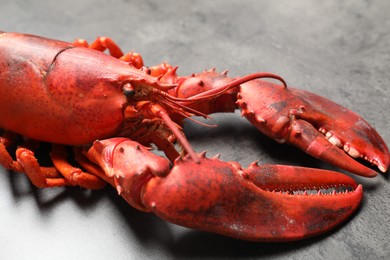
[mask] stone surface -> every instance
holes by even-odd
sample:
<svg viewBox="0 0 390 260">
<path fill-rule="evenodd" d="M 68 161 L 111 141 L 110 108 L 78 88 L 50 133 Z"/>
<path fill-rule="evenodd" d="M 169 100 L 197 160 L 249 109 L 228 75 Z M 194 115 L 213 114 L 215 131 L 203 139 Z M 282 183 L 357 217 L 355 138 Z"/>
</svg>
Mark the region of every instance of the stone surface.
<svg viewBox="0 0 390 260">
<path fill-rule="evenodd" d="M 257 71 L 269 71 L 283 76 L 289 84 L 325 96 L 359 113 L 378 130 L 386 142 L 390 144 L 389 86 L 390 78 L 390 1 L 262 1 L 254 0 L 232 1 L 228 0 L 208 1 L 155 1 L 133 0 L 121 1 L 87 0 L 49 1 L 15 0 L 0 4 L 0 30 L 30 33 L 68 41 L 80 37 L 90 41 L 99 35 L 112 37 L 126 50 L 135 50 L 142 54 L 147 65 L 167 61 L 180 66 L 179 73 L 183 75 L 213 67 L 220 71 L 228 69 L 232 75 L 241 75 Z M 338 229 L 322 236 L 294 243 L 274 244 L 250 243 L 181 228 L 167 223 L 150 214 L 141 213 L 131 208 L 110 188 L 95 192 L 78 189 L 53 189 L 39 190 L 32 188 L 23 175 L 10 173 L 0 168 L 0 259 L 81 259 L 112 259 L 231 258 L 320 259 L 390 259 L 389 235 L 390 191 L 388 175 L 381 175 L 374 179 L 355 178 L 365 186 L 365 196 L 362 206 L 355 216 Z M 213 116 L 220 128 L 212 129 L 190 123 L 186 124 L 187 135 L 197 151 L 207 149 L 210 155 L 221 152 L 223 160 L 236 160 L 246 166 L 257 158 L 262 163 L 280 163 L 333 169 L 329 166 L 313 159 L 292 147 L 279 145 L 261 135 L 248 123 L 236 114 Z"/>
</svg>

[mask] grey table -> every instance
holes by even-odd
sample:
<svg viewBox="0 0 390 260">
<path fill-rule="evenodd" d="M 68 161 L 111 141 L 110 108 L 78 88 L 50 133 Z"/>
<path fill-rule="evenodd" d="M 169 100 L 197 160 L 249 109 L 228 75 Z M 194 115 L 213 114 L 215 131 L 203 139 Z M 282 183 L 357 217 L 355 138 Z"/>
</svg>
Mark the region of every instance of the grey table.
<svg viewBox="0 0 390 260">
<path fill-rule="evenodd" d="M 135 50 L 141 53 L 148 65 L 166 61 L 180 66 L 179 73 L 185 75 L 215 66 L 220 71 L 228 69 L 232 75 L 242 75 L 257 71 L 269 71 L 283 76 L 289 84 L 329 98 L 359 113 L 377 129 L 386 142 L 390 145 L 390 88 L 390 3 L 386 1 L 208 1 L 144 1 L 138 0 L 116 1 L 91 0 L 43 1 L 15 0 L 2 2 L 0 9 L 0 30 L 35 34 L 70 41 L 80 37 L 91 41 L 98 35 L 113 37 L 125 50 Z M 355 216 L 339 228 L 322 236 L 298 242 L 281 244 L 251 243 L 186 229 L 165 222 L 150 214 L 141 213 L 131 208 L 110 188 L 95 192 L 75 188 L 38 190 L 32 187 L 23 175 L 10 173 L 0 168 L 0 259 L 113 259 L 225 258 L 330 259 L 386 259 L 390 258 L 389 239 L 390 192 L 388 175 L 381 175 L 374 179 L 353 178 L 364 185 L 366 191 L 362 206 Z M 185 126 L 189 139 L 197 151 L 208 149 L 210 154 L 221 153 L 224 160 L 236 160 L 245 166 L 255 160 L 265 163 L 277 163 L 334 169 L 330 166 L 312 158 L 292 147 L 279 145 L 260 134 L 236 113 L 213 116 L 220 128 L 210 129 L 189 122 Z"/>
</svg>

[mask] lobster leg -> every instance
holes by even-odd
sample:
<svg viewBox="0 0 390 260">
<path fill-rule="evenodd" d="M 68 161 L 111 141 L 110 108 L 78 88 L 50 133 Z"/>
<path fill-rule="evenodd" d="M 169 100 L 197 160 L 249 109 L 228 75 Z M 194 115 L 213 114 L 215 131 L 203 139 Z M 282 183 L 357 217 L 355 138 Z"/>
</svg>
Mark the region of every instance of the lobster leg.
<svg viewBox="0 0 390 260">
<path fill-rule="evenodd" d="M 33 152 L 28 149 L 23 147 L 19 147 L 16 151 L 16 156 L 19 163 L 23 168 L 23 170 L 26 174 L 33 185 L 39 188 L 50 187 L 63 186 L 67 186 L 71 185 L 65 178 L 56 176 L 52 171 L 49 171 L 49 175 L 46 171 L 47 168 L 40 166 Z"/>
<path fill-rule="evenodd" d="M 103 52 L 108 49 L 110 54 L 110 55 L 123 61 L 128 62 L 132 65 L 138 69 L 144 68 L 144 64 L 142 56 L 138 53 L 133 51 L 126 53 L 128 54 L 123 54 L 123 52 L 119 46 L 115 41 L 108 37 L 97 37 L 93 43 L 89 44 L 86 40 L 82 39 L 76 39 L 72 44 L 79 47 L 84 47 L 89 48 Z M 167 73 L 171 69 L 173 69 L 171 65 L 165 62 L 158 65 L 150 67 L 147 69 L 150 75 L 154 77 L 162 76 Z"/>
<path fill-rule="evenodd" d="M 224 162 L 216 158 L 206 159 L 204 153 L 198 156 L 200 161 L 196 162 L 189 156 L 177 159 L 170 170 L 168 160 L 155 155 L 137 143 L 125 138 L 113 138 L 97 142 L 84 154 L 92 161 L 99 165 L 108 180 L 125 200 L 138 209 L 151 212 L 168 221 L 187 227 L 216 233 L 240 239 L 256 241 L 284 241 L 297 240 L 324 233 L 346 220 L 358 207 L 362 198 L 362 186 L 356 184 L 353 179 L 345 175 L 332 171 L 286 166 L 258 166 L 254 164 L 243 170 L 238 163 Z M 321 189 L 334 189 L 330 194 L 323 194 Z"/>
<path fill-rule="evenodd" d="M 0 165 L 2 165 L 6 168 L 15 172 L 26 172 L 33 184 L 38 187 L 57 186 L 61 186 L 66 185 L 66 181 L 65 183 L 60 176 L 59 172 L 53 167 L 42 167 L 38 164 L 33 152 L 29 149 L 25 147 L 19 147 L 16 151 L 16 160 L 13 159 L 7 149 L 15 146 L 17 135 L 12 132 L 6 131 L 1 138 L 0 136 Z M 30 144 L 31 147 L 31 141 Z"/>
<path fill-rule="evenodd" d="M 47 187 L 78 185 L 85 188 L 92 189 L 98 189 L 103 187 L 106 183 L 96 176 L 82 171 L 81 170 L 70 165 L 66 160 L 67 155 L 63 146 L 54 145 L 51 153 L 51 157 L 54 167 L 44 167 L 40 166 L 32 150 L 34 146 L 34 142 L 28 142 L 19 146 L 16 150 L 16 160 L 13 159 L 7 150 L 5 145 L 12 146 L 15 138 L 11 133 L 6 133 L 0 140 L 0 163 L 8 169 L 18 172 L 24 172 L 35 186 L 40 188 Z"/>
<path fill-rule="evenodd" d="M 138 69 L 142 68 L 144 64 L 143 65 L 143 60 L 140 54 L 137 53 L 132 51 L 124 55 L 121 49 L 115 42 L 115 41 L 108 37 L 97 37 L 97 38 L 92 44 L 88 44 L 87 40 L 81 39 L 76 39 L 72 44 L 76 46 L 89 48 L 103 52 L 108 49 L 111 56 L 112 56 L 119 59 L 129 63 Z"/>
<path fill-rule="evenodd" d="M 85 172 L 80 169 L 73 166 L 68 163 L 67 158 L 67 154 L 64 146 L 60 145 L 53 145 L 51 156 L 52 161 L 54 165 L 70 184 L 74 186 L 79 186 L 88 189 L 99 189 L 103 188 L 106 184 L 102 179 L 88 172 Z"/>
<path fill-rule="evenodd" d="M 11 147 L 14 142 L 16 137 L 13 133 L 9 132 L 5 132 L 0 138 L 0 165 L 1 165 L 8 169 L 12 170 L 16 172 L 22 172 L 24 171 L 22 166 L 16 161 L 12 158 L 10 154 L 7 150 L 7 147 Z"/>
<path fill-rule="evenodd" d="M 81 39 L 77 39 L 72 43 L 76 46 L 80 46 L 89 48 L 103 52 L 108 49 L 111 56 L 116 57 L 114 58 L 119 58 L 123 56 L 123 53 L 121 49 L 111 38 L 107 37 L 97 37 L 93 43 L 92 44 L 88 44 L 87 40 Z"/>
</svg>

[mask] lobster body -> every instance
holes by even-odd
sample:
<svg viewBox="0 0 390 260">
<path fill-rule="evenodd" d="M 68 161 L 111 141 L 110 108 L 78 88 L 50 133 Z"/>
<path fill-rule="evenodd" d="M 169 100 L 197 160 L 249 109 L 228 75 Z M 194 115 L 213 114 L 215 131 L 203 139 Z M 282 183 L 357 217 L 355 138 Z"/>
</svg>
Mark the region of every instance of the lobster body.
<svg viewBox="0 0 390 260">
<path fill-rule="evenodd" d="M 196 154 L 180 127 L 184 119 L 194 115 L 207 117 L 211 113 L 242 110 L 242 114 L 261 131 L 277 141 L 284 140 L 314 156 L 346 170 L 368 177 L 376 176 L 376 172 L 360 164 L 348 156 L 363 157 L 385 173 L 389 163 L 389 152 L 383 141 L 373 128 L 357 115 L 343 107 L 317 95 L 288 88 L 284 80 L 277 75 L 260 72 L 230 79 L 225 72 L 217 73 L 213 70 L 182 77 L 176 76 L 176 69 L 165 63 L 159 66 L 144 67 L 142 59 L 137 53 L 124 54 L 110 38 L 100 37 L 90 45 L 81 39 L 70 43 L 24 34 L 0 32 L 0 164 L 9 169 L 25 173 L 36 187 L 46 187 L 76 185 L 93 189 L 101 188 L 107 183 L 111 184 L 128 203 L 139 210 L 150 212 L 176 224 L 247 240 L 262 241 L 280 241 L 295 240 L 323 233 L 341 223 L 357 209 L 362 199 L 363 189 L 352 178 L 332 171 L 286 166 L 259 166 L 255 162 L 245 169 L 237 162 L 222 162 L 218 157 L 206 158 L 204 153 Z M 50 143 L 52 167 L 40 167 L 31 140 Z M 151 153 L 145 145 L 155 145 L 166 154 L 166 158 Z M 282 82 L 284 86 L 258 80 L 265 77 L 273 78 Z M 69 163 L 66 148 L 71 148 L 77 165 Z M 174 145 L 176 139 L 184 149 L 179 153 Z M 321 189 L 334 189 L 331 194 L 323 195 Z M 102 52 L 106 49 L 110 51 L 111 56 Z M 315 194 L 308 194 L 307 190 L 315 190 Z M 345 192 L 338 192 L 341 186 Z M 25 137 L 17 139 L 15 135 Z"/>
</svg>

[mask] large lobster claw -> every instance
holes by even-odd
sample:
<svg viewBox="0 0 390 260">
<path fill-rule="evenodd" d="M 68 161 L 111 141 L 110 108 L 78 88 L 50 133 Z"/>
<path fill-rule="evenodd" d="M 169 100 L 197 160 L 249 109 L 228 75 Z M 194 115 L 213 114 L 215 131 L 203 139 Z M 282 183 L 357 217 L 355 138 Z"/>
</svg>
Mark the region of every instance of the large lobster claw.
<svg viewBox="0 0 390 260">
<path fill-rule="evenodd" d="M 361 185 L 357 185 L 351 178 L 340 173 L 323 170 L 286 166 L 258 166 L 254 164 L 247 169 L 242 169 L 235 163 L 229 163 L 214 159 L 202 158 L 200 164 L 195 163 L 190 159 L 176 162 L 169 175 L 164 178 L 154 178 L 146 185 L 142 199 L 143 203 L 161 218 L 180 225 L 245 240 L 272 242 L 288 241 L 306 238 L 326 232 L 347 219 L 359 206 L 363 193 Z M 308 195 L 304 192 L 298 195 L 293 192 L 309 189 L 323 189 L 348 185 L 352 191 L 340 193 L 324 194 L 317 192 Z"/>
<path fill-rule="evenodd" d="M 114 138 L 96 142 L 85 155 L 97 164 L 105 171 L 99 176 L 110 182 L 129 203 L 140 210 L 153 212 L 162 218 L 173 223 L 191 228 L 212 232 L 240 239 L 259 241 L 286 241 L 300 239 L 323 233 L 341 223 L 358 208 L 363 194 L 362 187 L 354 182 L 352 178 L 336 172 L 314 169 L 285 166 L 259 166 L 255 163 L 243 170 L 238 163 L 224 162 L 216 158 L 206 159 L 203 153 L 199 155 L 199 162 L 195 162 L 191 157 L 177 159 L 171 171 L 167 160 L 152 153 L 135 142 L 124 138 Z M 330 188 L 335 190 L 329 194 L 323 194 L 317 190 Z M 306 189 L 316 190 L 314 194 L 304 193 Z M 348 191 L 337 192 L 342 187 Z"/>
<path fill-rule="evenodd" d="M 325 98 L 306 91 L 278 85 L 260 80 L 254 80 L 241 85 L 237 103 L 241 107 L 243 115 L 262 132 L 268 136 L 280 142 L 285 142 L 293 144 L 309 154 L 338 167 L 356 174 L 368 177 L 373 177 L 377 175 L 375 171 L 357 162 L 354 158 L 363 159 L 376 166 L 383 172 L 387 171 L 390 158 L 388 148 L 380 136 L 373 127 L 357 114 Z"/>
</svg>

